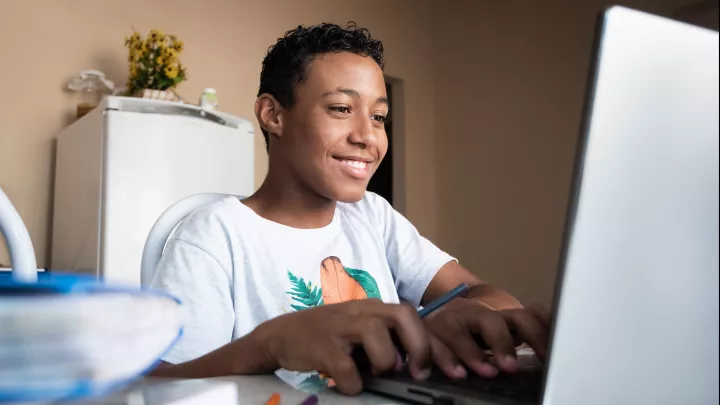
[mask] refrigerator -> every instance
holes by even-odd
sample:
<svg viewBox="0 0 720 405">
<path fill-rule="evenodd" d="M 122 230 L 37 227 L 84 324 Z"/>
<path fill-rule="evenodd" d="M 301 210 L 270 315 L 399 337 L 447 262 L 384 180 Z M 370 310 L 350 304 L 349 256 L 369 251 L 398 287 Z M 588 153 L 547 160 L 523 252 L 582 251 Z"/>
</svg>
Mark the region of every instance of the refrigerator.
<svg viewBox="0 0 720 405">
<path fill-rule="evenodd" d="M 140 271 L 142 252 L 146 238 L 153 224 L 166 208 L 186 196 L 206 192 L 248 196 L 254 191 L 254 142 L 253 125 L 247 120 L 217 111 L 206 111 L 197 106 L 165 101 L 113 96 L 106 97 L 98 107 L 57 134 L 50 271 L 92 275 L 103 281 L 129 286 L 140 286 Z"/>
</svg>

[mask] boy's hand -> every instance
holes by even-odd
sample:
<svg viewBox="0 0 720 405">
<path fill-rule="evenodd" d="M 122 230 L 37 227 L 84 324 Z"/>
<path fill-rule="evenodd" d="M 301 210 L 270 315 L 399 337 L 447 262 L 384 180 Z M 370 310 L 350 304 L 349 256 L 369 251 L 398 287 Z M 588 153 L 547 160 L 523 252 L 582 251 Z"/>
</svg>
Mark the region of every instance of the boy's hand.
<svg viewBox="0 0 720 405">
<path fill-rule="evenodd" d="M 409 358 L 409 368 L 414 378 L 423 379 L 428 377 L 431 360 L 429 334 L 413 307 L 405 305 L 386 304 L 374 299 L 366 299 L 308 309 L 278 317 L 261 324 L 253 333 L 256 340 L 274 367 L 297 371 L 310 371 L 321 370 L 333 378 L 339 391 L 345 394 L 358 394 L 362 388 L 361 378 L 356 365 L 351 356 L 353 349 L 357 346 L 362 346 L 375 372 L 383 372 L 395 369 L 399 361 L 399 356 L 391 337 L 391 330 L 394 330 Z"/>
<path fill-rule="evenodd" d="M 465 376 L 466 372 L 459 362 L 463 363 L 477 374 L 486 377 L 494 377 L 500 371 L 486 360 L 485 350 L 491 350 L 501 371 L 511 373 L 519 370 L 516 354 L 516 347 L 523 343 L 529 345 L 541 360 L 545 360 L 550 320 L 549 313 L 542 307 L 531 307 L 527 309 L 491 310 L 476 300 L 457 298 L 443 308 L 428 316 L 424 321 L 432 336 L 432 350 L 434 362 L 450 377 L 461 378 Z"/>
</svg>

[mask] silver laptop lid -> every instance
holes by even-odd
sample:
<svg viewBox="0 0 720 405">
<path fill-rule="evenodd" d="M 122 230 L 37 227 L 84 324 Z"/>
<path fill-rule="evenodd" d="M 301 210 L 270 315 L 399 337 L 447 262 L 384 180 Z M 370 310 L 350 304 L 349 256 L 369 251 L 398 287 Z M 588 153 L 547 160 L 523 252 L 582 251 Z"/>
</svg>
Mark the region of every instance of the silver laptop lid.
<svg viewBox="0 0 720 405">
<path fill-rule="evenodd" d="M 557 405 L 717 404 L 719 359 L 718 311 L 719 235 L 719 92 L 718 33 L 616 6 L 604 13 L 589 94 L 584 128 L 578 154 L 576 187 L 570 209 L 562 266 L 559 274 L 555 324 L 543 404 Z"/>
</svg>

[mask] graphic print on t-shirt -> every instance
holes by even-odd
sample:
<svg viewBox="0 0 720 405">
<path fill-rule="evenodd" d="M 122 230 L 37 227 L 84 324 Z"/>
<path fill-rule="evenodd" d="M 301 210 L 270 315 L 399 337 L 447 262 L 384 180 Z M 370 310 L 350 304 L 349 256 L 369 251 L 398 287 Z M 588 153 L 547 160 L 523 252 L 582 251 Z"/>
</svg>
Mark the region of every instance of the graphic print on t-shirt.
<svg viewBox="0 0 720 405">
<path fill-rule="evenodd" d="M 307 282 L 302 278 L 296 276 L 288 269 L 288 275 L 292 288 L 287 293 L 295 303 L 290 306 L 296 310 L 301 310 L 327 304 L 335 304 L 354 300 L 370 298 L 382 299 L 377 283 L 373 277 L 367 271 L 345 267 L 338 257 L 330 256 L 320 262 L 320 287 L 312 285 L 312 282 Z"/>
<path fill-rule="evenodd" d="M 295 303 L 290 306 L 297 311 L 323 305 L 335 304 L 355 300 L 371 298 L 382 299 L 377 283 L 373 276 L 364 270 L 345 267 L 338 257 L 331 256 L 322 260 L 320 264 L 320 287 L 304 280 L 302 277 L 297 277 L 288 269 L 288 275 L 292 288 L 287 293 Z M 299 384 L 298 389 L 307 392 L 315 392 L 323 388 L 334 385 L 333 380 L 314 372 Z"/>
</svg>

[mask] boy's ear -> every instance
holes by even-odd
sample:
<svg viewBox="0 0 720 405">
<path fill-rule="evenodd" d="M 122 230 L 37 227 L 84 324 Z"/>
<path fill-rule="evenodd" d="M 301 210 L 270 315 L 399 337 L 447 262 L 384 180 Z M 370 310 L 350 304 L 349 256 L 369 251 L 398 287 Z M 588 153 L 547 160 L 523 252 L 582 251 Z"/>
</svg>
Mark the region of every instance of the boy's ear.
<svg viewBox="0 0 720 405">
<path fill-rule="evenodd" d="M 263 93 L 257 99 L 255 105 L 255 114 L 259 124 L 259 126 L 270 134 L 273 134 L 279 137 L 282 136 L 283 122 L 283 108 L 273 95 Z"/>
</svg>

